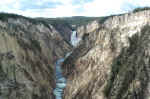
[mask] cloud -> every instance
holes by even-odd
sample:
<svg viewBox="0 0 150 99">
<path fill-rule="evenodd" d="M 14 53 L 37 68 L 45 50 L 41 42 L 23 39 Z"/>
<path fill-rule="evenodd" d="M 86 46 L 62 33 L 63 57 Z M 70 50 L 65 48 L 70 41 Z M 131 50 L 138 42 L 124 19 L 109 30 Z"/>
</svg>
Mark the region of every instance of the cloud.
<svg viewBox="0 0 150 99">
<path fill-rule="evenodd" d="M 84 7 L 84 11 L 83 15 L 90 16 L 103 16 L 112 14 L 116 13 L 120 13 L 122 11 L 121 9 L 122 3 L 123 5 L 123 0 L 122 1 L 120 0 L 114 0 L 116 1 L 110 0 L 112 1 L 108 0 L 103 0 L 103 3 L 102 0 L 93 0 L 95 1 L 84 4 L 83 9 Z"/>
<path fill-rule="evenodd" d="M 15 13 L 20 14 L 25 16 L 34 17 L 58 17 L 75 16 L 104 16 L 114 14 L 124 13 L 133 9 L 137 7 L 150 6 L 150 0 L 114 0 L 116 1 L 110 0 L 5 0 L 2 2 L 0 2 L 0 11 L 3 12 Z"/>
</svg>

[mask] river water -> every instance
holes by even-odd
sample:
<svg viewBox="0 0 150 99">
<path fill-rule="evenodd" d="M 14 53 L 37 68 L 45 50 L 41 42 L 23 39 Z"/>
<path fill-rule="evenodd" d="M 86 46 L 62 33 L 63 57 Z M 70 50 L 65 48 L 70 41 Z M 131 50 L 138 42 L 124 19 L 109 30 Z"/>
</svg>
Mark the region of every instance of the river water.
<svg viewBox="0 0 150 99">
<path fill-rule="evenodd" d="M 53 92 L 55 96 L 56 99 L 62 99 L 62 97 L 63 91 L 66 86 L 66 79 L 63 75 L 62 72 L 61 65 L 64 61 L 66 57 L 67 58 L 70 54 L 72 52 L 68 52 L 64 58 L 61 58 L 56 61 L 55 66 L 56 70 L 55 68 L 56 72 L 55 70 L 56 82 L 56 87 Z M 78 43 L 80 40 L 81 39 L 77 38 L 77 32 L 76 31 L 72 31 L 72 33 L 70 43 L 75 47 Z"/>
</svg>

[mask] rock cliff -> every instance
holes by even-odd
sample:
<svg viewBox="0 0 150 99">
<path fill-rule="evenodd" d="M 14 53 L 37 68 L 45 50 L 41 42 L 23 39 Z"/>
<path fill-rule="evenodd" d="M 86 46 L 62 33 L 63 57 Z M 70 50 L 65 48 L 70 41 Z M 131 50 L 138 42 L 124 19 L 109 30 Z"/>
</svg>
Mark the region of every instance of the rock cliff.
<svg viewBox="0 0 150 99">
<path fill-rule="evenodd" d="M 54 99 L 53 93 L 53 89 L 55 88 L 54 64 L 56 60 L 57 59 L 64 56 L 68 51 L 71 51 L 71 47 L 64 39 L 60 34 L 60 31 L 50 24 L 47 24 L 41 21 L 41 22 L 37 21 L 37 20 L 15 15 L 4 14 L 4 18 L 2 13 L 0 16 L 0 99 Z"/>
<path fill-rule="evenodd" d="M 79 43 L 76 47 L 72 48 L 71 44 L 69 44 L 71 35 L 72 29 L 71 25 L 64 22 L 52 21 L 48 19 L 34 19 L 28 18 L 21 16 L 9 14 L 0 14 L 0 99 L 55 99 L 53 91 L 56 86 L 55 69 L 55 62 L 60 58 L 64 57 L 69 52 L 71 52 L 69 56 L 62 62 L 63 74 L 65 76 L 67 81 L 65 90 L 62 98 L 65 99 L 149 99 L 150 97 L 150 26 L 150 10 L 143 11 L 128 13 L 120 15 L 106 17 L 102 20 L 98 19 L 100 18 L 93 19 L 87 23 L 86 22 L 82 25 L 77 24 L 77 36 L 81 39 Z"/>
<path fill-rule="evenodd" d="M 150 19 L 150 10 L 133 13 L 129 13 L 117 16 L 112 16 L 110 17 L 102 23 L 98 21 L 94 21 L 86 25 L 77 28 L 79 38 L 80 37 L 83 38 L 78 47 L 74 49 L 72 55 L 65 60 L 63 66 L 64 74 L 67 78 L 67 86 L 64 92 L 64 99 L 149 99 L 150 97 L 149 83 L 150 67 L 150 23 L 149 19 Z"/>
</svg>

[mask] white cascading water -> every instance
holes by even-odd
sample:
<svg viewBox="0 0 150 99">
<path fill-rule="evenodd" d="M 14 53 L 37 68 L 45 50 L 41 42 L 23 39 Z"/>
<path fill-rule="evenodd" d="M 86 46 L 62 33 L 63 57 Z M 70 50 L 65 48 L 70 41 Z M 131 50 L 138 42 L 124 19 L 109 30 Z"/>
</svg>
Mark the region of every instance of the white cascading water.
<svg viewBox="0 0 150 99">
<path fill-rule="evenodd" d="M 62 73 L 61 65 L 64 61 L 71 53 L 70 51 L 69 54 L 68 52 L 64 58 L 61 58 L 57 60 L 55 65 L 56 71 L 55 70 L 56 82 L 56 87 L 53 92 L 55 96 L 55 99 L 62 99 L 62 95 L 63 91 L 66 86 L 66 80 Z M 81 39 L 77 38 L 77 32 L 76 31 L 72 31 L 71 39 L 70 43 L 75 47 L 78 43 L 80 40 Z"/>
<path fill-rule="evenodd" d="M 80 38 L 77 38 L 77 32 L 75 31 L 73 31 L 71 37 L 71 42 L 70 40 L 71 43 L 74 47 L 77 46 L 77 45 L 80 40 Z"/>
</svg>

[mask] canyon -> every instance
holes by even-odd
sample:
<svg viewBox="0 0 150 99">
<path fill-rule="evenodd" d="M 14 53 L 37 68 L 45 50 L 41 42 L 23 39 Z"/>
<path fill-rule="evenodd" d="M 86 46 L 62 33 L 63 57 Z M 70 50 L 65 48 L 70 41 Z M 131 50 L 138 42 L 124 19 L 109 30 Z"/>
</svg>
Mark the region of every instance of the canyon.
<svg viewBox="0 0 150 99">
<path fill-rule="evenodd" d="M 0 14 L 0 99 L 150 99 L 150 80 L 149 82 L 150 75 L 150 10 L 142 10 L 144 11 L 132 12 L 119 15 L 108 16 L 102 19 L 96 18 L 79 25 L 73 24 L 69 24 L 65 21 L 58 22 L 60 21 L 56 20 L 53 22 L 48 19 L 28 18 L 23 16 L 8 14 Z M 59 83 L 64 84 L 59 91 Z M 59 80 L 59 76 L 61 76 Z"/>
</svg>

